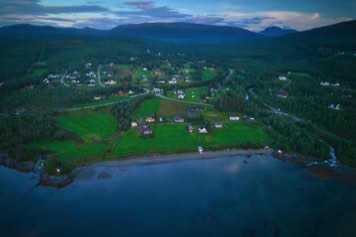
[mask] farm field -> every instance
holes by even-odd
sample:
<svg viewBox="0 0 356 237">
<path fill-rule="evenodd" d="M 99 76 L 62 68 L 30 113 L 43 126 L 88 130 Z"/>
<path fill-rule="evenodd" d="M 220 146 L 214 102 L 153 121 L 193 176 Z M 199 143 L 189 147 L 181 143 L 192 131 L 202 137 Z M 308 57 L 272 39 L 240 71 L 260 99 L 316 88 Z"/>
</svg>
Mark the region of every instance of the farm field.
<svg viewBox="0 0 356 237">
<path fill-rule="evenodd" d="M 40 151 L 49 157 L 46 168 L 49 172 L 53 171 L 56 163 L 60 162 L 65 165 L 67 172 L 84 163 L 90 163 L 110 159 L 114 159 L 136 155 L 164 153 L 178 153 L 195 151 L 197 146 L 202 146 L 206 149 L 222 149 L 235 148 L 242 144 L 247 142 L 256 143 L 270 143 L 270 137 L 265 133 L 263 124 L 256 122 L 247 122 L 225 123 L 222 129 L 211 129 L 208 134 L 199 134 L 197 131 L 201 124 L 194 124 L 195 131 L 192 133 L 188 133 L 187 128 L 187 124 L 167 124 L 151 125 L 155 135 L 151 137 L 143 137 L 137 128 L 132 128 L 128 131 L 124 133 L 116 133 L 116 122 L 112 116 L 105 110 L 96 111 L 94 110 L 87 110 L 83 111 L 79 111 L 57 117 L 57 122 L 61 127 L 78 135 L 82 141 L 72 138 L 67 138 L 67 140 L 39 141 L 28 144 L 27 147 L 31 150 L 36 151 Z M 157 98 L 147 100 L 143 106 L 137 111 L 141 114 L 149 114 L 154 111 L 147 108 L 155 107 L 157 112 L 161 111 L 159 105 L 164 104 L 167 108 L 167 112 L 172 105 L 170 113 L 172 116 L 174 111 L 178 112 L 177 107 L 184 111 L 187 107 L 181 107 L 183 104 Z"/>
<path fill-rule="evenodd" d="M 213 71 L 206 69 L 202 71 L 202 77 L 203 81 L 208 81 L 213 79 L 215 75 L 214 71 Z"/>
<path fill-rule="evenodd" d="M 108 113 L 104 112 L 98 112 L 100 113 L 82 114 L 76 114 L 68 116 L 62 117 L 57 118 L 57 121 L 60 126 L 65 129 L 73 132 L 79 135 L 86 142 L 94 142 L 109 138 L 111 136 L 115 133 L 116 126 L 116 122 L 112 115 Z"/>
<path fill-rule="evenodd" d="M 175 124 L 173 125 L 161 125 L 153 127 L 154 135 L 153 137 L 142 137 L 140 133 L 135 129 L 130 130 L 125 136 L 121 137 L 113 147 L 112 157 L 121 157 L 140 154 L 178 152 L 191 151 L 195 151 L 196 146 L 224 148 L 230 148 L 245 142 L 250 142 L 254 143 L 259 142 L 269 142 L 270 138 L 263 130 L 260 126 L 253 126 L 242 124 L 229 124 L 224 128 L 220 130 L 215 130 L 211 133 L 205 134 L 200 134 L 195 131 L 191 134 L 187 132 L 187 125 L 181 124 Z"/>
<path fill-rule="evenodd" d="M 155 113 L 158 113 L 160 108 L 161 100 L 162 99 L 156 98 L 152 98 L 154 99 L 149 99 L 145 101 L 144 102 L 137 110 L 134 114 L 134 117 L 139 117 L 151 115 Z"/>
</svg>

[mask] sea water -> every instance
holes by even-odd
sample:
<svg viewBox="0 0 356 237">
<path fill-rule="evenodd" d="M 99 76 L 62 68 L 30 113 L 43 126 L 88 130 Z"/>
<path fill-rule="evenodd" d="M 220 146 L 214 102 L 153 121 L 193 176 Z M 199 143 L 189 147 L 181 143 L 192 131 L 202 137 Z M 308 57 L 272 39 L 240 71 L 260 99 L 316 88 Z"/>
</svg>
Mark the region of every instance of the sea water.
<svg viewBox="0 0 356 237">
<path fill-rule="evenodd" d="M 275 159 L 270 156 L 256 156 L 248 158 L 243 156 L 136 166 L 98 166 L 84 170 L 75 182 L 64 188 L 53 188 L 37 186 L 38 178 L 34 173 L 25 174 L 0 166 L 0 237 L 26 236 L 240 236 L 244 237 L 261 236 L 281 237 L 286 236 L 356 236 L 356 185 L 330 177 L 322 178 L 301 166 Z"/>
</svg>

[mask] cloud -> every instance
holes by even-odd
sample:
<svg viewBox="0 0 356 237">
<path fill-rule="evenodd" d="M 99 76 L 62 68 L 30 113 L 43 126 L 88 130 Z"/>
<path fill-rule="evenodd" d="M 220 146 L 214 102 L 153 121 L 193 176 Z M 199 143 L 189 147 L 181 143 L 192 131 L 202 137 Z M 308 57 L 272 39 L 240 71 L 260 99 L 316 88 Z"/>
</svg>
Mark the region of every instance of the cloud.
<svg viewBox="0 0 356 237">
<path fill-rule="evenodd" d="M 120 24 L 128 24 L 128 21 L 124 19 L 106 18 L 88 18 L 84 19 L 81 19 L 77 21 L 78 22 L 74 24 L 73 27 L 81 28 L 88 27 L 96 29 L 109 30 L 119 25 Z"/>
<path fill-rule="evenodd" d="M 199 24 L 216 25 L 225 25 L 225 21 L 224 17 L 213 15 L 205 15 L 201 16 L 195 16 L 189 17 L 184 20 L 184 22 L 187 22 Z"/>
<path fill-rule="evenodd" d="M 124 2 L 124 4 L 129 6 L 133 6 L 140 9 L 149 9 L 154 7 L 154 1 L 131 1 L 129 2 Z"/>
<path fill-rule="evenodd" d="M 148 17 L 147 21 L 158 20 L 163 20 L 161 19 L 169 20 L 180 19 L 184 18 L 191 17 L 191 15 L 181 13 L 167 6 L 165 6 L 155 7 L 153 1 L 141 1 L 137 2 L 124 2 L 125 5 L 133 6 L 138 10 L 132 11 L 118 11 L 114 12 L 115 14 L 119 16 L 142 17 Z"/>
<path fill-rule="evenodd" d="M 224 22 L 226 25 L 240 27 L 248 30 L 257 32 L 262 30 L 270 26 L 276 26 L 295 29 L 301 31 L 323 26 L 328 25 L 347 20 L 347 18 L 326 18 L 318 13 L 305 13 L 301 12 L 279 11 L 268 11 L 266 12 L 257 12 L 249 13 L 229 12 L 222 14 L 224 18 Z"/>
<path fill-rule="evenodd" d="M 16 0 L 12 1 L 6 0 L 2 0 L 4 1 L 0 1 L 0 16 L 17 13 L 17 15 L 24 14 L 34 14 L 43 15 L 50 14 L 73 13 L 89 13 L 106 12 L 110 12 L 110 10 L 104 7 L 96 5 L 86 5 L 64 6 L 49 6 L 41 5 L 39 0 L 24 0 L 20 1 Z"/>
</svg>

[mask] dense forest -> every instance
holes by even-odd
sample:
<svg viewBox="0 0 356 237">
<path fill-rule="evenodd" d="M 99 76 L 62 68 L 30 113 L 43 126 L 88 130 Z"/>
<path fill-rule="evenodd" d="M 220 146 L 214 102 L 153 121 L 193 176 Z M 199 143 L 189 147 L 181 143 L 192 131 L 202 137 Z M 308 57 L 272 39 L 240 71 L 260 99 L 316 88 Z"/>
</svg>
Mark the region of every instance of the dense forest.
<svg viewBox="0 0 356 237">
<path fill-rule="evenodd" d="M 0 148 L 1 152 L 7 154 L 16 159 L 23 160 L 28 160 L 33 158 L 33 154 L 24 146 L 28 143 L 40 140 L 62 137 L 62 133 L 63 133 L 52 116 L 47 114 L 32 114 L 30 115 L 20 116 L 0 117 Z"/>
</svg>

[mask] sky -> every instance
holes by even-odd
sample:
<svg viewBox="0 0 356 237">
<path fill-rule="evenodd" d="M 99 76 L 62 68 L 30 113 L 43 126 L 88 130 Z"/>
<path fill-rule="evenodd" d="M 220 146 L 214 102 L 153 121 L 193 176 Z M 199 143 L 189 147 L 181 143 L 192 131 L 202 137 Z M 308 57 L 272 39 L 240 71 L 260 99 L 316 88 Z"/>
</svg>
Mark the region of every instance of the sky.
<svg viewBox="0 0 356 237">
<path fill-rule="evenodd" d="M 37 25 L 47 25 L 61 27 L 72 27 L 81 28 L 88 27 L 98 29 L 110 29 L 118 25 L 161 22 L 182 22 L 239 27 L 253 31 L 260 31 L 269 26 L 276 26 L 295 29 L 301 31 L 345 21 L 356 19 L 356 0 L 220 0 L 141 0 L 137 1 L 133 0 L 0 0 L 0 27 L 10 25 L 27 23 Z"/>
</svg>

